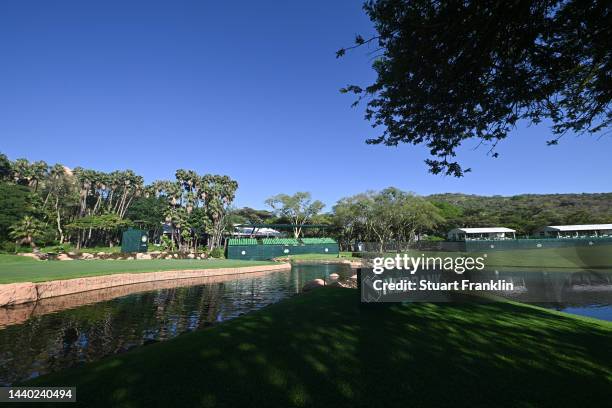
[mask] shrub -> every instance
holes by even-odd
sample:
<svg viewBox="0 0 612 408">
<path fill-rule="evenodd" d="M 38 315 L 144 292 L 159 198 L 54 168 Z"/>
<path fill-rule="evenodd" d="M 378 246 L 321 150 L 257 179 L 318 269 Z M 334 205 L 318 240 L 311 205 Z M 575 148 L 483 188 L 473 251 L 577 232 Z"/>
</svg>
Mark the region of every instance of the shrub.
<svg viewBox="0 0 612 408">
<path fill-rule="evenodd" d="M 14 253 L 17 252 L 17 247 L 15 243 L 10 241 L 5 241 L 4 243 L 3 241 L 0 247 L 0 248 L 2 252 L 10 253 Z"/>
<path fill-rule="evenodd" d="M 224 258 L 224 249 L 220 247 L 217 247 L 210 251 L 210 257 L 215 258 Z"/>
<path fill-rule="evenodd" d="M 70 251 L 71 249 L 71 245 L 68 243 L 64 243 L 64 244 L 53 247 L 53 252 L 60 253 L 65 253 Z"/>
</svg>

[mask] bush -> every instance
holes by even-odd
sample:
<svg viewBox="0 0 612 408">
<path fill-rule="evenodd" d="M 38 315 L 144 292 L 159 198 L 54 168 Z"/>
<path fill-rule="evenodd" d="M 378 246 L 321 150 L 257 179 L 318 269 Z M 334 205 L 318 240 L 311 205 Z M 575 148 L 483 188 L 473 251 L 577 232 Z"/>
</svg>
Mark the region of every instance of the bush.
<svg viewBox="0 0 612 408">
<path fill-rule="evenodd" d="M 2 242 L 0 248 L 2 252 L 11 253 L 16 253 L 17 251 L 17 247 L 15 243 L 10 241 L 5 241 L 7 242 Z"/>
<path fill-rule="evenodd" d="M 210 250 L 210 257 L 215 258 L 224 258 L 224 249 L 220 247 L 216 247 L 218 248 L 214 248 L 211 252 Z"/>
<path fill-rule="evenodd" d="M 430 241 L 434 242 L 445 241 L 446 239 L 442 237 L 436 236 L 432 236 L 426 235 L 428 236 L 424 236 L 422 240 L 425 241 Z"/>
<path fill-rule="evenodd" d="M 64 244 L 53 247 L 53 252 L 58 253 L 64 253 L 68 252 L 72 249 L 70 244 L 68 243 L 64 243 Z"/>
</svg>

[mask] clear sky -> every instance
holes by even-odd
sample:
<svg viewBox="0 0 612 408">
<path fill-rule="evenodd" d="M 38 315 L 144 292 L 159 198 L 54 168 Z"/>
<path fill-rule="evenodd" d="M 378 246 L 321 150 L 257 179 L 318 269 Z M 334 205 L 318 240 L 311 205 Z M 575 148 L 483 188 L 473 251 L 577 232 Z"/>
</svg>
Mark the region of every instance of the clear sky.
<svg viewBox="0 0 612 408">
<path fill-rule="evenodd" d="M 309 191 L 330 206 L 341 197 L 367 190 L 393 186 L 418 193 L 457 192 L 480 194 L 498 194 L 612 191 L 612 137 L 567 136 L 558 147 L 546 147 L 550 134 L 548 127 L 519 127 L 508 140 L 499 145 L 500 158 L 487 158 L 485 147 L 473 151 L 473 144 L 462 149 L 462 159 L 474 172 L 462 179 L 429 175 L 423 160 L 428 156 L 425 148 L 406 146 L 395 148 L 365 145 L 364 140 L 378 134 L 363 118 L 363 108 L 349 108 L 353 98 L 337 91 L 348 83 L 367 84 L 374 79 L 366 49 L 337 60 L 334 51 L 352 43 L 355 34 L 369 34 L 373 28 L 356 0 L 323 1 L 90 1 L 4 0 L 0 2 L 0 150 L 14 160 L 19 157 L 107 171 L 130 168 L 150 181 L 173 178 L 177 168 L 229 175 L 240 183 L 236 205 L 263 208 L 266 197 L 282 192 Z"/>
</svg>

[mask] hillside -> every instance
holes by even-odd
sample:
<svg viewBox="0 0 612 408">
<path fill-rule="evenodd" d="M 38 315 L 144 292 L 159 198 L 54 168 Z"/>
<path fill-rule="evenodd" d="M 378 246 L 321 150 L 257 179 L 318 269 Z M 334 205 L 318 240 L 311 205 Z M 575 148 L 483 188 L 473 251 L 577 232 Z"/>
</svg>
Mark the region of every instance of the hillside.
<svg viewBox="0 0 612 408">
<path fill-rule="evenodd" d="M 599 223 L 612 223 L 612 193 L 574 194 L 525 194 L 513 196 L 484 196 L 448 193 L 431 195 L 426 198 L 440 207 L 447 221 L 439 229 L 439 234 L 453 227 L 504 226 L 516 229 L 519 234 L 532 234 L 537 228 L 546 225 Z"/>
</svg>

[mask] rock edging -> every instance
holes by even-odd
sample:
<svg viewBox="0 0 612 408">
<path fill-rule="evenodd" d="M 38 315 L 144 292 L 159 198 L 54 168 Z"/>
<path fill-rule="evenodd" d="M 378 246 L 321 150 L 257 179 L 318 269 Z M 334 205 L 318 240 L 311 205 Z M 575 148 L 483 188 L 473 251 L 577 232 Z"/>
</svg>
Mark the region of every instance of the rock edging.
<svg viewBox="0 0 612 408">
<path fill-rule="evenodd" d="M 208 269 L 181 270 L 154 272 L 126 273 L 61 280 L 34 283 L 30 282 L 25 282 L 0 285 L 0 307 L 33 302 L 43 299 L 118 286 L 157 281 L 216 276 L 291 269 L 291 265 L 287 263 L 275 265 L 261 265 L 245 267 Z"/>
</svg>

